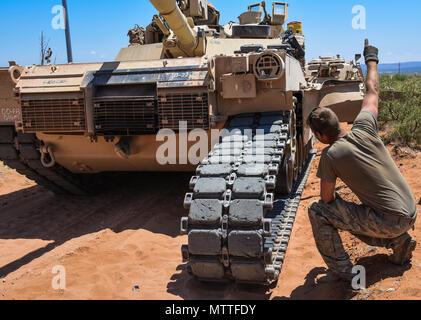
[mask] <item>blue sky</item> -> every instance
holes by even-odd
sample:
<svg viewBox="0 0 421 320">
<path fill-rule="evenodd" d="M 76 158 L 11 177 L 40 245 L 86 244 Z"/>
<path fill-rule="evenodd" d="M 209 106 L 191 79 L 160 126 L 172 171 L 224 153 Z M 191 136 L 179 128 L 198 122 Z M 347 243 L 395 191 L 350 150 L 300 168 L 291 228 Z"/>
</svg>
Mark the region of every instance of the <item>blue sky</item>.
<svg viewBox="0 0 421 320">
<path fill-rule="evenodd" d="M 421 2 L 417 0 L 403 0 L 398 2 L 390 0 L 290 0 L 290 8 L 289 21 L 298 20 L 303 22 L 303 29 L 307 39 L 307 60 L 320 56 L 333 55 L 340 53 L 348 60 L 353 59 L 355 53 L 361 53 L 364 38 L 369 38 L 380 50 L 380 57 L 383 63 L 414 61 L 421 61 L 421 43 L 420 39 L 421 25 Z M 150 23 L 155 10 L 148 0 L 68 0 L 74 61 L 82 62 L 110 61 L 114 59 L 120 48 L 128 45 L 127 31 L 136 24 L 144 26 Z M 12 1 L 0 0 L 0 66 L 7 66 L 9 60 L 14 60 L 23 65 L 40 63 L 39 42 L 41 30 L 49 40 L 54 53 L 52 62 L 63 63 L 67 62 L 64 34 L 64 30 L 54 30 L 50 24 L 54 16 L 52 9 L 56 4 L 61 4 L 61 0 L 26 0 Z M 211 0 L 212 4 L 221 11 L 221 22 L 226 23 L 232 20 L 237 21 L 237 17 L 244 11 L 250 3 L 260 1 L 232 0 Z M 366 9 L 366 30 L 354 30 L 351 25 L 355 15 L 351 12 L 355 5 L 363 5 Z"/>
</svg>

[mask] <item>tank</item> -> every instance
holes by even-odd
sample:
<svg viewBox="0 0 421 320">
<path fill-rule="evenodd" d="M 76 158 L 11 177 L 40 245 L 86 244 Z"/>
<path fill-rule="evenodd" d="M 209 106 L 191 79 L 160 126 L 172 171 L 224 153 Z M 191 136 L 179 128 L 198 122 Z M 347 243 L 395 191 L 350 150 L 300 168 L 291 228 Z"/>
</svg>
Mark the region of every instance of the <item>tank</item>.
<svg viewBox="0 0 421 320">
<path fill-rule="evenodd" d="M 7 165 L 55 192 L 82 195 L 93 192 L 88 179 L 102 172 L 159 171 L 193 172 L 184 202 L 189 215 L 181 220 L 181 233 L 188 235 L 188 245 L 183 246 L 181 252 L 189 273 L 203 281 L 234 280 L 238 282 L 268 284 L 277 280 L 281 271 L 299 203 L 307 177 L 312 155 L 313 137 L 304 120 L 316 106 L 333 107 L 343 121 L 352 121 L 357 109 L 361 108 L 363 77 L 359 65 L 339 59 L 322 59 L 305 64 L 305 39 L 301 22 L 293 22 L 291 29 L 283 29 L 288 17 L 288 3 L 274 2 L 269 15 L 265 2 L 251 5 L 239 18 L 239 22 L 220 26 L 218 10 L 205 0 L 150 0 L 158 12 L 147 27 L 136 27 L 129 31 L 130 45 L 121 49 L 115 61 L 101 63 L 30 66 L 22 68 L 20 77 L 14 79 L 13 95 L 17 100 L 19 119 L 1 129 L 11 133 L 2 140 L 0 157 Z"/>
<path fill-rule="evenodd" d="M 346 62 L 339 54 L 335 57 L 319 57 L 321 59 L 313 60 L 307 64 L 305 69 L 306 77 L 311 89 L 307 91 L 307 99 L 313 95 L 317 96 L 316 100 L 318 106 L 331 108 L 338 115 L 340 122 L 345 122 L 352 123 L 358 115 L 361 110 L 361 105 L 364 94 L 364 76 L 362 72 L 361 66 L 358 62 L 360 56 L 356 54 L 355 61 Z"/>
</svg>

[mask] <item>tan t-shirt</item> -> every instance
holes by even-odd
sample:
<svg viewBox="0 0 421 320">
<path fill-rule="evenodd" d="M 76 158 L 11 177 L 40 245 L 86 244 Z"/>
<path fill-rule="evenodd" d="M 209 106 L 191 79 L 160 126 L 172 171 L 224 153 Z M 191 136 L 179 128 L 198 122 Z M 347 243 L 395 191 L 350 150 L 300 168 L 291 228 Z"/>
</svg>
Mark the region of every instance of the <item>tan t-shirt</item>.
<svg viewBox="0 0 421 320">
<path fill-rule="evenodd" d="M 338 177 L 357 195 L 361 202 L 379 213 L 399 215 L 413 218 L 417 211 L 415 200 L 411 190 L 383 143 L 378 133 L 377 119 L 371 111 L 362 111 L 355 121 L 352 131 L 323 151 L 318 171 L 317 176 L 327 182 L 334 183 Z"/>
</svg>

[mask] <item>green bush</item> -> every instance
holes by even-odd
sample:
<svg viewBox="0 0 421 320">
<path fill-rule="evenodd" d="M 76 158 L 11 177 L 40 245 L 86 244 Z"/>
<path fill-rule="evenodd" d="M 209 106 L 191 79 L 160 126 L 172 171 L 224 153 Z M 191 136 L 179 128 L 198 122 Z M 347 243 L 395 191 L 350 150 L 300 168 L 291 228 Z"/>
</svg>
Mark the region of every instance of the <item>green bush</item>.
<svg viewBox="0 0 421 320">
<path fill-rule="evenodd" d="M 421 146 L 421 76 L 396 75 L 382 75 L 380 81 L 381 98 L 380 100 L 379 119 L 380 129 L 387 129 L 383 138 L 386 143 L 395 142 L 409 146 L 415 144 Z"/>
<path fill-rule="evenodd" d="M 410 76 L 405 74 L 396 74 L 392 76 L 392 79 L 396 81 L 408 81 L 410 78 Z"/>
</svg>

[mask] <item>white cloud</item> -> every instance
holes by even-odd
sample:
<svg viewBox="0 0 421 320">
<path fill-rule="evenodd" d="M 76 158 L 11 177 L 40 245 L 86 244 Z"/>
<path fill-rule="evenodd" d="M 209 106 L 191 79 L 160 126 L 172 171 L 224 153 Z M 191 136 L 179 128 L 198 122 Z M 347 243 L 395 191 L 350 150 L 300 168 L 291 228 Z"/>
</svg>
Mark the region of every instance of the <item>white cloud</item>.
<svg viewBox="0 0 421 320">
<path fill-rule="evenodd" d="M 90 52 L 91 55 L 96 55 L 97 53 L 97 52 L 93 50 L 93 51 Z"/>
</svg>

